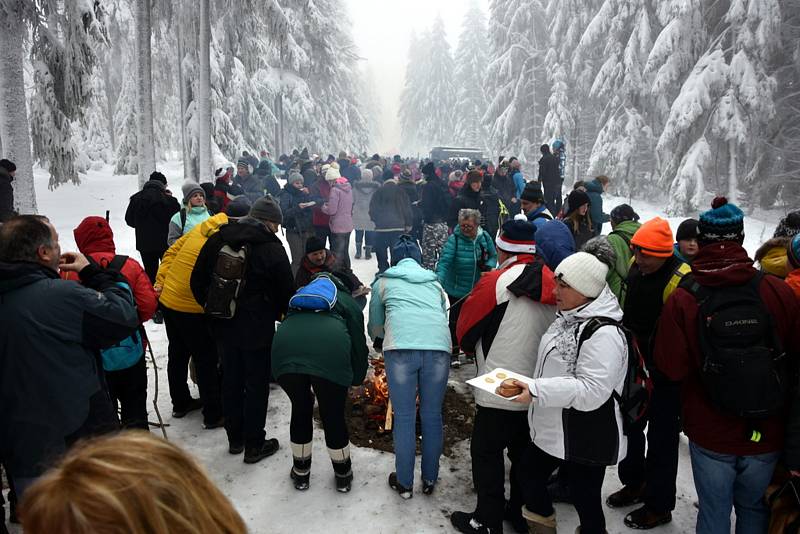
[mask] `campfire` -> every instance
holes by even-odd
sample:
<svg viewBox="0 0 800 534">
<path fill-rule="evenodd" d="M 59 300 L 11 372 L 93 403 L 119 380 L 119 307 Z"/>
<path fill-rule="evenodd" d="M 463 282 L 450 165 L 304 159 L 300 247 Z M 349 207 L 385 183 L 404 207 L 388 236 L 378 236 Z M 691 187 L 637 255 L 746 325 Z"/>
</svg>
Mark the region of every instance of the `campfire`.
<svg viewBox="0 0 800 534">
<path fill-rule="evenodd" d="M 354 408 L 362 410 L 366 417 L 375 423 L 379 434 L 391 431 L 393 414 L 385 368 L 384 359 L 372 359 L 364 381 L 361 386 L 352 390 L 351 396 Z"/>
</svg>

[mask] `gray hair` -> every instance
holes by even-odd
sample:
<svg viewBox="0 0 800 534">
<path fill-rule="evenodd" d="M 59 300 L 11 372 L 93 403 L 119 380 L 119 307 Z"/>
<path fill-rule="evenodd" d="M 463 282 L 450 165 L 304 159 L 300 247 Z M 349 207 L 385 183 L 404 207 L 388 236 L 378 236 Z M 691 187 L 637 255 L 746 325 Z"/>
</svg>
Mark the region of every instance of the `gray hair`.
<svg viewBox="0 0 800 534">
<path fill-rule="evenodd" d="M 21 215 L 12 218 L 0 227 L 0 261 L 11 262 L 39 262 L 38 250 L 42 246 L 52 248 L 55 244 L 49 224 L 49 220 L 45 217 L 37 215 Z"/>
<path fill-rule="evenodd" d="M 479 210 L 475 209 L 465 209 L 460 210 L 458 214 L 458 222 L 460 223 L 468 219 L 472 219 L 477 222 L 480 222 L 481 218 L 481 214 Z"/>
</svg>

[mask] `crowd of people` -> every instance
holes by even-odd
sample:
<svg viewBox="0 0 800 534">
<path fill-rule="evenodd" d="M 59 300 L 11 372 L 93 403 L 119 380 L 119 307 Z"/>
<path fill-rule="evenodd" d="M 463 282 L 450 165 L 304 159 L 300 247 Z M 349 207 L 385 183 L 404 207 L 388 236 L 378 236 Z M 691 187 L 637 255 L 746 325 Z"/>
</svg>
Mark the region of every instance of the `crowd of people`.
<svg viewBox="0 0 800 534">
<path fill-rule="evenodd" d="M 383 358 L 394 417 L 395 470 L 388 475 L 388 486 L 405 500 L 414 496 L 417 415 L 422 436 L 421 492 L 435 495 L 443 446 L 442 406 L 451 368 L 474 359 L 479 377 L 502 368 L 526 379 L 510 381 L 511 397 L 475 389 L 476 409 L 470 447 L 476 508 L 451 513 L 451 524 L 461 533 L 499 534 L 506 520 L 516 532 L 556 533 L 555 501 L 574 504 L 583 534 L 606 532 L 605 509 L 635 508 L 623 517 L 630 529 L 650 529 L 671 521 L 676 502 L 680 433 L 687 435 L 698 502 L 697 533 L 728 533 L 734 510 L 737 533 L 765 533 L 771 515 L 763 496 L 774 476 L 800 473 L 800 399 L 797 395 L 800 317 L 800 211 L 789 214 L 752 260 L 744 249 L 744 213 L 721 196 L 696 218 L 682 222 L 675 233 L 660 216 L 643 222 L 628 203 L 604 212 L 603 196 L 613 182 L 607 175 L 576 183 L 565 199 L 558 157 L 544 144 L 537 178 L 525 179 L 520 161 L 426 161 L 342 153 L 324 158 L 304 150 L 272 160 L 265 150 L 258 159 L 245 152 L 236 164 L 216 169 L 213 180 L 182 183 L 180 203 L 159 171 L 131 199 L 124 219 L 134 230 L 141 261 L 116 253 L 113 231 L 105 217 L 88 216 L 73 230 L 78 252 L 62 253 L 54 226 L 45 216 L 7 214 L 0 229 L 0 458 L 9 481 L 12 517 L 31 532 L 53 532 L 53 525 L 73 525 L 76 533 L 113 521 L 131 531 L 171 532 L 177 520 L 187 532 L 244 532 L 241 518 L 191 459 L 175 447 L 148 435 L 145 321 L 163 322 L 168 340 L 168 381 L 173 419 L 201 410 L 204 430 L 225 429 L 228 452 L 251 465 L 276 453 L 281 444 L 265 430 L 271 380 L 289 397 L 290 478 L 297 491 L 310 488 L 314 408 L 317 404 L 337 492 L 350 492 L 354 476 L 345 406 L 349 388 L 363 383 L 371 358 Z M 601 491 L 607 467 L 617 465 L 621 488 L 602 502 Z M 374 258 L 377 275 L 362 283 L 352 265 Z M 137 478 L 162 478 L 173 494 L 136 487 Z M 13 178 L 13 163 L 1 160 L 0 175 Z M 161 522 L 157 518 L 178 499 L 182 506 Z M 194 510 L 215 501 L 213 519 Z M 200 398 L 191 397 L 190 378 L 196 383 Z M 107 505 L 99 506 L 92 491 L 101 492 Z"/>
</svg>

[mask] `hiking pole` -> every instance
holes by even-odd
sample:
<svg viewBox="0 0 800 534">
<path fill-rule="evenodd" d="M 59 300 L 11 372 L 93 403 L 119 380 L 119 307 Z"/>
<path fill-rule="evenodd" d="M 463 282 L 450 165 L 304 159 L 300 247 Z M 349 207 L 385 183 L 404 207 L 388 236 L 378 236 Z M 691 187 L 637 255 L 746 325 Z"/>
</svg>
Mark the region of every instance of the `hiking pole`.
<svg viewBox="0 0 800 534">
<path fill-rule="evenodd" d="M 157 404 L 159 392 L 158 369 L 152 348 L 149 338 L 145 337 L 147 341 L 147 346 L 154 372 L 155 378 L 155 389 L 153 401 L 153 406 L 157 416 L 159 426 L 162 432 L 162 434 L 165 440 L 169 440 L 161 414 Z"/>
</svg>

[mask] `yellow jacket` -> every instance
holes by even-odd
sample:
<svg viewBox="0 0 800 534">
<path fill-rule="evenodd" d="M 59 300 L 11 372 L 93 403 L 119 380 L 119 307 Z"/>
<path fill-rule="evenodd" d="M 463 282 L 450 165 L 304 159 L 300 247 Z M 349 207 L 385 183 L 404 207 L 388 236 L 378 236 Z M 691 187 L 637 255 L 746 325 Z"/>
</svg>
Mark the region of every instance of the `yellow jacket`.
<svg viewBox="0 0 800 534">
<path fill-rule="evenodd" d="M 208 238 L 217 232 L 220 226 L 228 223 L 227 214 L 220 213 L 195 226 L 190 232 L 183 236 L 170 247 L 164 255 L 156 277 L 156 286 L 163 287 L 159 300 L 165 307 L 172 310 L 187 313 L 203 313 L 203 309 L 196 301 L 190 288 L 190 279 L 195 263 L 200 251 Z"/>
</svg>

